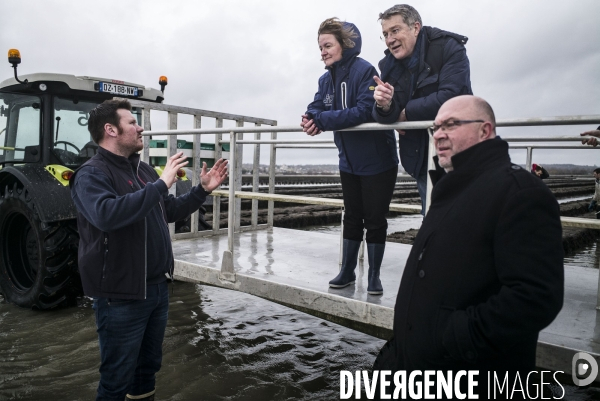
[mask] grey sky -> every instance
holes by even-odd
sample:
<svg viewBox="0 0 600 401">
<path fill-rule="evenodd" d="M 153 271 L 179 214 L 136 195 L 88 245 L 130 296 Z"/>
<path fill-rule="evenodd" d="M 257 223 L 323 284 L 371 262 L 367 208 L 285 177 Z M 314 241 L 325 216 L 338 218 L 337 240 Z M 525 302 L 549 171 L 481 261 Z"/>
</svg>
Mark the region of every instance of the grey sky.
<svg viewBox="0 0 600 401">
<path fill-rule="evenodd" d="M 378 13 L 396 3 L 377 0 L 369 1 L 227 1 L 62 1 L 0 0 L 2 19 L 0 26 L 0 49 L 5 55 L 9 48 L 18 48 L 22 54 L 21 74 L 37 72 L 57 72 L 119 79 L 157 88 L 159 75 L 167 75 L 170 80 L 165 92 L 165 103 L 274 119 L 281 125 L 295 125 L 316 91 L 318 78 L 324 71 L 317 44 L 317 28 L 324 19 L 334 16 L 355 23 L 361 32 L 363 40 L 362 57 L 376 66 L 386 46 L 380 40 Z M 576 0 L 569 2 L 550 0 L 520 1 L 428 0 L 409 2 L 420 11 L 424 23 L 468 36 L 467 52 L 471 63 L 471 79 L 474 92 L 489 101 L 499 118 L 592 114 L 600 114 L 600 0 Z M 535 151 L 534 162 L 596 164 L 598 150 L 583 151 Z M 337 152 L 333 150 L 278 152 L 278 163 L 337 163 Z M 529 135 L 575 135 L 594 126 L 561 127 L 499 130 L 502 136 L 525 132 Z M 0 69 L 0 81 L 12 75 L 12 69 L 6 61 Z M 166 119 L 158 115 L 153 120 L 153 128 L 159 129 Z M 191 119 L 181 118 L 180 128 L 191 127 Z M 523 152 L 514 154 L 514 162 L 524 162 Z M 302 134 L 279 134 L 286 137 L 307 138 Z M 331 138 L 331 133 L 323 133 L 320 138 Z M 215 123 L 207 118 L 204 127 Z"/>
</svg>

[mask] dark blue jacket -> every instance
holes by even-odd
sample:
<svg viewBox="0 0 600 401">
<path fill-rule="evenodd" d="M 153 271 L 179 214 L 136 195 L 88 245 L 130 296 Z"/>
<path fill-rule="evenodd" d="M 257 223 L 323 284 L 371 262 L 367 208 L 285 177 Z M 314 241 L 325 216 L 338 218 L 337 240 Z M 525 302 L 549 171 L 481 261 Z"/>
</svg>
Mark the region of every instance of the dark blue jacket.
<svg viewBox="0 0 600 401">
<path fill-rule="evenodd" d="M 207 194 L 201 186 L 193 187 L 189 193 L 176 198 L 168 194 L 168 188 L 152 167 L 140 161 L 138 153 L 126 158 L 99 147 L 96 155 L 77 170 L 71 180 L 71 194 L 78 211 L 78 227 L 80 238 L 78 253 L 79 269 L 84 291 L 87 296 L 123 299 L 145 299 L 146 285 L 165 281 L 165 272 L 172 275 L 173 261 L 172 249 L 167 223 L 185 218 L 201 206 Z"/>
<path fill-rule="evenodd" d="M 352 49 L 344 49 L 342 59 L 329 67 L 327 72 L 320 77 L 318 91 L 315 95 L 313 102 L 308 105 L 306 113 L 322 131 L 334 130 L 334 139 L 339 155 L 339 169 L 344 172 L 359 175 L 374 175 L 388 170 L 398 165 L 396 141 L 393 131 L 369 131 L 337 132 L 336 130 L 352 127 L 360 124 L 374 121 L 371 115 L 371 111 L 374 104 L 373 92 L 375 85 L 373 76 L 378 75 L 376 69 L 368 62 L 358 57 L 361 50 L 362 41 L 358 29 L 352 23 L 343 23 L 352 28 L 359 36 L 354 39 L 355 45 Z"/>
<path fill-rule="evenodd" d="M 472 93 L 470 78 L 470 66 L 464 45 L 467 43 L 467 37 L 431 27 L 425 26 L 421 30 L 411 59 L 396 60 L 389 50 L 385 51 L 385 57 L 379 63 L 382 80 L 394 86 L 394 96 L 390 110 L 385 113 L 381 108 L 373 107 L 373 117 L 378 123 L 389 124 L 397 122 L 402 110 L 406 109 L 407 121 L 430 121 L 434 120 L 441 105 L 450 98 Z M 426 130 L 411 130 L 399 137 L 400 157 L 403 168 L 414 177 L 426 175 L 428 143 L 429 138 Z"/>
</svg>

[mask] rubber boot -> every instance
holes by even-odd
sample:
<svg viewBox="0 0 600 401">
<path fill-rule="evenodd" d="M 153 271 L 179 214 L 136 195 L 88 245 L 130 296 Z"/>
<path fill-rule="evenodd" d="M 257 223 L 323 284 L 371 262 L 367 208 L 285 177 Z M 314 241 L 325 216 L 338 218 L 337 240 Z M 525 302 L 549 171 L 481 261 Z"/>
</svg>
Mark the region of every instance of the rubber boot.
<svg viewBox="0 0 600 401">
<path fill-rule="evenodd" d="M 367 293 L 373 295 L 379 295 L 383 294 L 383 290 L 380 278 L 380 269 L 383 258 L 385 247 L 385 243 L 381 244 L 375 243 L 367 243 L 368 259 L 369 266 L 368 275 L 368 282 Z"/>
<path fill-rule="evenodd" d="M 355 283 L 356 277 L 354 272 L 357 264 L 358 255 L 361 243 L 361 241 L 356 241 L 347 239 L 343 239 L 343 249 L 342 266 L 339 273 L 333 280 L 329 281 L 329 286 L 333 288 L 342 288 Z"/>
<path fill-rule="evenodd" d="M 139 395 L 133 395 L 127 394 L 125 400 L 127 401 L 131 400 L 148 401 L 154 401 L 155 399 L 155 390 L 152 390 L 152 391 L 145 394 Z"/>
</svg>

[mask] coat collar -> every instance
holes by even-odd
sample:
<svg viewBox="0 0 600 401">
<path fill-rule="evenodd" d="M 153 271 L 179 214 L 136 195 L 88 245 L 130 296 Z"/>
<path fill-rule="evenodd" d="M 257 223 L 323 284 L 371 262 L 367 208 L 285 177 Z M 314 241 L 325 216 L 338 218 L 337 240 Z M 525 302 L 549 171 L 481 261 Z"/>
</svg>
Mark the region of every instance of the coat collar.
<svg viewBox="0 0 600 401">
<path fill-rule="evenodd" d="M 432 202 L 446 196 L 451 196 L 462 191 L 465 185 L 467 185 L 484 172 L 493 169 L 498 168 L 503 165 L 509 165 L 511 161 L 508 152 L 508 143 L 497 136 L 496 138 L 479 143 L 457 154 L 452 157 L 453 171 L 444 174 L 438 170 L 430 170 L 431 181 L 436 183 L 432 192 Z"/>
<path fill-rule="evenodd" d="M 135 168 L 138 166 L 140 159 L 140 155 L 137 153 L 132 154 L 129 158 L 115 154 L 107 150 L 101 146 L 98 147 L 98 152 L 104 159 L 118 167 L 123 169 L 127 169 L 131 167 Z"/>
</svg>

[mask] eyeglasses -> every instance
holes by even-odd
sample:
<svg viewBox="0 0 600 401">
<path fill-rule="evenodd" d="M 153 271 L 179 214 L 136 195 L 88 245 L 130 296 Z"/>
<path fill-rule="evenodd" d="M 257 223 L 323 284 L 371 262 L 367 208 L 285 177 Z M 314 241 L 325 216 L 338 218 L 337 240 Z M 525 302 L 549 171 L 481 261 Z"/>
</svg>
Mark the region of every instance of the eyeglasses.
<svg viewBox="0 0 600 401">
<path fill-rule="evenodd" d="M 434 123 L 432 127 L 431 126 L 431 130 L 435 133 L 441 128 L 445 131 L 451 131 L 455 129 L 455 128 L 465 124 L 476 123 L 483 123 L 486 121 L 482 120 L 448 120 L 443 122 L 439 125 Z"/>
</svg>

